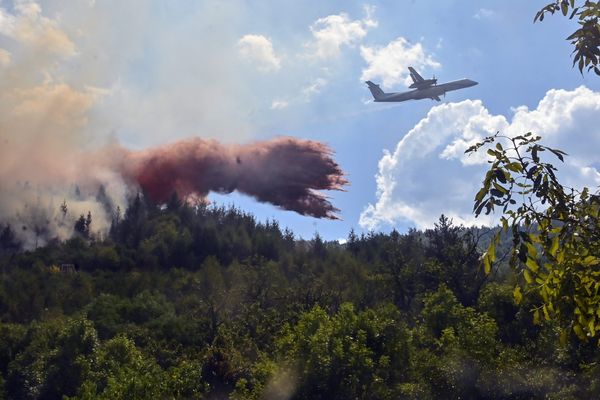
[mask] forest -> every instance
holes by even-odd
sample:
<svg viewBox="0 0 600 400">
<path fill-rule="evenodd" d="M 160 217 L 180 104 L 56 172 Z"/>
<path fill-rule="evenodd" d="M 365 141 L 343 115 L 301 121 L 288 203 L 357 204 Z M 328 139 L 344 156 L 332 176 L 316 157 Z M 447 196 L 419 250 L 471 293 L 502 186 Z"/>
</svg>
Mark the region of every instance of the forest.
<svg viewBox="0 0 600 400">
<path fill-rule="evenodd" d="M 226 207 L 186 201 L 173 192 L 167 202 L 156 202 L 144 192 L 131 195 L 124 210 L 113 205 L 101 185 L 95 200 L 113 217 L 108 231 L 99 230 L 93 213 L 74 214 L 66 200 L 55 211 L 73 234 L 66 240 L 49 236 L 43 225 L 0 221 L 0 399 L 553 399 L 600 399 L 600 196 L 597 190 L 568 188 L 560 183 L 556 175 L 565 152 L 545 146 L 535 132 L 510 137 L 498 132 L 469 148 L 466 153 L 486 151 L 490 167 L 472 201 L 475 216 L 494 213 L 501 223 L 493 228 L 464 227 L 443 214 L 430 229 L 364 233 L 349 232 L 346 241 L 326 241 L 317 233 L 308 241 L 273 220 L 261 221 L 234 206 Z M 600 4 L 557 0 L 537 12 L 535 21 L 556 13 L 579 21 L 579 27 L 568 39 L 574 46 L 573 64 L 581 71 L 600 73 Z M 33 232 L 35 243 L 22 243 L 23 231 Z"/>
<path fill-rule="evenodd" d="M 323 241 L 317 233 L 311 241 L 300 240 L 273 220 L 262 224 L 237 208 L 191 206 L 174 196 L 160 208 L 139 195 L 133 198 L 121 218 L 115 218 L 106 238 L 93 234 L 93 216 L 79 218 L 72 239 L 62 242 L 56 240 L 34 250 L 21 251 L 12 227 L 4 224 L 0 238 L 2 277 L 0 289 L 0 380 L 2 397 L 15 399 L 96 398 L 368 399 L 487 398 L 491 399 L 568 398 L 597 398 L 600 394 L 600 357 L 596 341 L 571 340 L 559 345 L 560 326 L 552 320 L 534 321 L 531 311 L 537 296 L 528 296 L 516 305 L 513 291 L 519 276 L 506 262 L 500 262 L 489 275 L 482 270 L 481 254 L 497 230 L 465 228 L 442 215 L 432 230 L 359 235 L 351 231 L 345 244 Z M 508 235 L 499 242 L 498 253 L 509 251 Z"/>
</svg>

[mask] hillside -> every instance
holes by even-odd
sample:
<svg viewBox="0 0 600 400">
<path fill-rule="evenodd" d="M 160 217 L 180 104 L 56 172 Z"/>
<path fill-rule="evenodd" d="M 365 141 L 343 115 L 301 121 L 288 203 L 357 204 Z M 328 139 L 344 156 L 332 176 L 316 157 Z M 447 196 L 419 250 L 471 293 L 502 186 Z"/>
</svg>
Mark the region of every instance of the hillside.
<svg viewBox="0 0 600 400">
<path fill-rule="evenodd" d="M 358 236 L 351 232 L 345 245 L 325 242 L 317 235 L 310 241 L 295 240 L 293 233 L 272 221 L 263 224 L 235 208 L 189 207 L 175 198 L 165 207 L 155 207 L 140 196 L 133 199 L 122 217 L 115 217 L 108 237 L 93 235 L 93 221 L 65 242 L 54 240 L 32 251 L 20 251 L 11 227 L 5 225 L 1 238 L 2 283 L 0 287 L 0 392 L 4 398 L 45 399 L 61 398 L 161 398 L 316 399 L 479 398 L 502 399 L 533 398 L 594 398 L 600 394 L 598 353 L 594 344 L 573 343 L 564 348 L 556 348 L 556 329 L 549 323 L 533 325 L 529 302 L 515 305 L 513 295 L 514 278 L 510 270 L 486 277 L 481 270 L 477 230 L 468 230 L 443 217 L 431 230 Z"/>
</svg>

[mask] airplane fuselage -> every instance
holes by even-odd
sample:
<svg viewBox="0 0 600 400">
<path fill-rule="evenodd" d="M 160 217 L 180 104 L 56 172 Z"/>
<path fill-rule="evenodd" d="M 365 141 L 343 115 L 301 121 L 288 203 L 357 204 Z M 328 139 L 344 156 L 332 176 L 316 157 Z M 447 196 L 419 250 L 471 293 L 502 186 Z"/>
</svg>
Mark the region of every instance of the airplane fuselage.
<svg viewBox="0 0 600 400">
<path fill-rule="evenodd" d="M 374 99 L 375 102 L 398 102 L 410 100 L 416 100 L 429 98 L 434 99 L 439 97 L 447 92 L 461 89 L 477 85 L 478 83 L 469 79 L 468 78 L 430 86 L 405 92 L 387 93 L 379 95 L 378 98 Z"/>
</svg>

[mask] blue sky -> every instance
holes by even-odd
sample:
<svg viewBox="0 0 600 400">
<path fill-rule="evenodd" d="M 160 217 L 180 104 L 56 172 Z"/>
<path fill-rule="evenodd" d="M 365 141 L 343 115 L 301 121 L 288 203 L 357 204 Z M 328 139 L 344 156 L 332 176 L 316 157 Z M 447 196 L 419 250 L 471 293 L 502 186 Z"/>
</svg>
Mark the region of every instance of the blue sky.
<svg viewBox="0 0 600 400">
<path fill-rule="evenodd" d="M 430 226 L 442 212 L 465 224 L 492 222 L 472 220 L 469 212 L 485 162 L 481 160 L 465 160 L 459 150 L 491 129 L 502 129 L 516 134 L 522 129 L 538 128 L 549 141 L 572 155 L 563 175 L 574 185 L 597 186 L 600 182 L 594 150 L 599 142 L 600 79 L 571 69 L 571 47 L 565 39 L 575 27 L 571 21 L 557 16 L 533 25 L 533 17 L 544 1 L 329 1 L 180 1 L 14 1 L 0 0 L 0 72 L 34 59 L 36 63 L 18 84 L 25 88 L 66 85 L 72 91 L 89 97 L 89 102 L 82 101 L 81 121 L 74 134 L 87 147 L 115 140 L 130 148 L 141 149 L 192 136 L 215 138 L 228 143 L 244 143 L 284 135 L 327 142 L 351 183 L 345 192 L 327 193 L 340 211 L 340 221 L 319 220 L 283 211 L 238 194 L 209 196 L 216 203 L 234 204 L 264 220 L 273 217 L 307 239 L 316 231 L 329 240 L 346 237 L 351 227 L 358 231 L 400 229 Z M 373 103 L 363 81 L 368 78 L 393 91 L 404 91 L 408 64 L 417 68 L 425 78 L 434 75 L 441 81 L 469 77 L 480 85 L 448 94 L 441 104 L 425 100 L 390 105 Z"/>
</svg>

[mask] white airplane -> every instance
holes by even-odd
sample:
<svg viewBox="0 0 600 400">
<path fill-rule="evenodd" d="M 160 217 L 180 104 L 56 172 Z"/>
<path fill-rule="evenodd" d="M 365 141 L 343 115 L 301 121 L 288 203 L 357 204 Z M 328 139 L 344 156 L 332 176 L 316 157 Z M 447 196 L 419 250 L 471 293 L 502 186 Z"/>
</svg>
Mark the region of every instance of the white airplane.
<svg viewBox="0 0 600 400">
<path fill-rule="evenodd" d="M 436 78 L 426 79 L 419 75 L 413 67 L 408 67 L 413 83 L 408 87 L 415 90 L 404 92 L 387 93 L 383 92 L 379 86 L 370 81 L 365 81 L 374 98 L 374 102 L 400 102 L 413 99 L 416 100 L 429 98 L 437 101 L 441 101 L 440 96 L 450 91 L 457 90 L 477 85 L 478 82 L 468 79 L 463 79 L 440 84 L 438 86 Z"/>
</svg>

